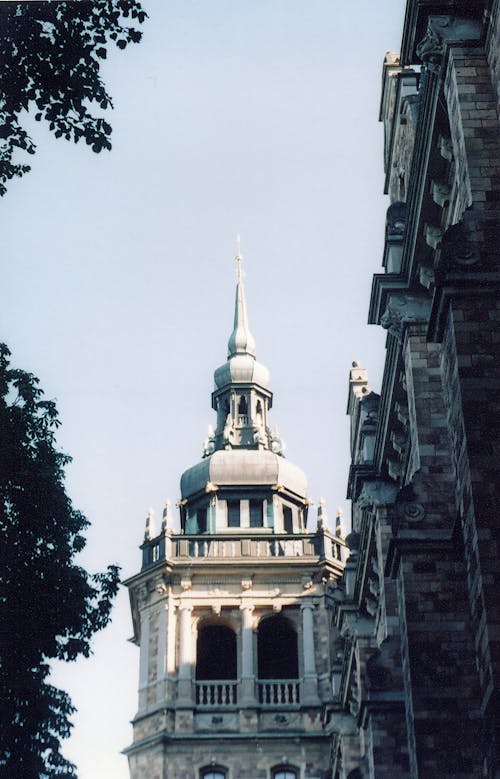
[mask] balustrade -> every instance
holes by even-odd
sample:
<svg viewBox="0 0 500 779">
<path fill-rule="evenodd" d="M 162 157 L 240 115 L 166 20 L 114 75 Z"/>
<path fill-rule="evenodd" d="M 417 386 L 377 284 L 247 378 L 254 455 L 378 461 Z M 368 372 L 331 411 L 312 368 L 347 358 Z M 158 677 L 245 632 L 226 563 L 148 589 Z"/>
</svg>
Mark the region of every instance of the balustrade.
<svg viewBox="0 0 500 779">
<path fill-rule="evenodd" d="M 219 534 L 215 536 L 168 536 L 168 549 L 162 537 L 155 538 L 143 546 L 143 567 L 147 567 L 166 558 L 179 558 L 188 557 L 197 559 L 216 558 L 232 558 L 245 557 L 268 558 L 316 556 L 328 559 L 342 561 L 344 548 L 337 540 L 326 535 L 298 534 L 276 535 L 268 533 L 261 535 L 253 533 L 251 535 L 235 537 Z"/>
<path fill-rule="evenodd" d="M 196 691 L 196 705 L 200 707 L 215 707 L 236 704 L 237 700 L 237 681 L 217 680 L 219 681 L 195 681 Z"/>
<path fill-rule="evenodd" d="M 300 702 L 299 688 L 299 684 L 298 680 L 265 680 L 267 681 L 257 680 L 258 694 L 259 705 L 272 707 L 276 706 L 296 704 Z"/>
</svg>

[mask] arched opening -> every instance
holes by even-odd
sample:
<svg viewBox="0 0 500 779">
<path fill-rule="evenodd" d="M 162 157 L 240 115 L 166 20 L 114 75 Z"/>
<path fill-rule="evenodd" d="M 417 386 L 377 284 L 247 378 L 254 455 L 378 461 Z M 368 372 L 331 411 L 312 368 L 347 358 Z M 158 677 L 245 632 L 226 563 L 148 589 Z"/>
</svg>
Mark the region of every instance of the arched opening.
<svg viewBox="0 0 500 779">
<path fill-rule="evenodd" d="M 240 415 L 244 415 L 246 416 L 248 412 L 247 400 L 246 400 L 245 396 L 241 395 L 239 400 L 238 409 L 238 414 Z"/>
<path fill-rule="evenodd" d="M 298 679 L 298 649 L 297 634 L 291 622 L 285 617 L 281 615 L 276 615 L 262 620 L 258 627 L 258 673 L 259 679 Z"/>
<path fill-rule="evenodd" d="M 219 766 L 209 766 L 211 767 L 202 768 L 200 771 L 200 779 L 226 779 L 226 770 Z"/>
<path fill-rule="evenodd" d="M 230 628 L 221 624 L 202 625 L 198 632 L 197 645 L 196 680 L 225 680 L 237 678 L 237 657 L 235 632 Z"/>
<path fill-rule="evenodd" d="M 298 775 L 297 770 L 290 766 L 280 766 L 272 770 L 272 779 L 297 779 Z"/>
<path fill-rule="evenodd" d="M 263 425 L 263 414 L 262 405 L 260 400 L 257 400 L 256 408 L 256 412 L 257 424 L 261 426 Z"/>
</svg>

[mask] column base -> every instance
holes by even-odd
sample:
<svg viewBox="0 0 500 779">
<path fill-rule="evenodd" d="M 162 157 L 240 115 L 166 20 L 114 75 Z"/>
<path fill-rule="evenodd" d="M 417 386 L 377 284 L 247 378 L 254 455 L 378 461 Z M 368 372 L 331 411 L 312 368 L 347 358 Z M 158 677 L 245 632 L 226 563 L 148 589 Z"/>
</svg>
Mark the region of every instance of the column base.
<svg viewBox="0 0 500 779">
<path fill-rule="evenodd" d="M 320 699 L 318 693 L 318 682 L 316 676 L 312 676 L 310 677 L 305 677 L 301 683 L 301 699 L 300 701 L 301 705 L 309 705 L 316 706 L 320 705 Z"/>
<path fill-rule="evenodd" d="M 255 693 L 255 681 L 253 677 L 251 678 L 242 678 L 240 685 L 240 694 L 238 702 L 239 707 L 246 708 L 255 708 L 257 704 Z"/>
</svg>

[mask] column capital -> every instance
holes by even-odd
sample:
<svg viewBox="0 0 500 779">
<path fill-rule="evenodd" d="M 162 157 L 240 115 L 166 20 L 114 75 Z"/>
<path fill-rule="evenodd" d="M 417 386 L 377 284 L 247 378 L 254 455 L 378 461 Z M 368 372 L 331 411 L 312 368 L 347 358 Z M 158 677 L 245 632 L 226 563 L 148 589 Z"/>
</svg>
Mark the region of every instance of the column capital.
<svg viewBox="0 0 500 779">
<path fill-rule="evenodd" d="M 253 602 L 245 602 L 245 601 L 240 604 L 239 609 L 242 611 L 248 611 L 253 612 L 255 606 Z"/>
<path fill-rule="evenodd" d="M 305 600 L 300 603 L 300 609 L 303 610 L 307 609 L 314 610 L 316 606 L 316 605 L 313 601 L 308 599 L 309 600 Z"/>
</svg>

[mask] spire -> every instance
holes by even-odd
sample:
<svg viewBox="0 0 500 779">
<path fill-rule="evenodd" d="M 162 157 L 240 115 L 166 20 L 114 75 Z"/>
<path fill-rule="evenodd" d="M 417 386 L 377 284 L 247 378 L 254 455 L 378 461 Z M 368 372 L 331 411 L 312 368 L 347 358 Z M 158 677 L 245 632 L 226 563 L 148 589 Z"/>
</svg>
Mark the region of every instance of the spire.
<svg viewBox="0 0 500 779">
<path fill-rule="evenodd" d="M 228 342 L 228 359 L 239 354 L 246 354 L 255 357 L 255 341 L 249 330 L 247 316 L 241 264 L 243 260 L 240 244 L 240 238 L 238 234 L 237 239 L 237 254 L 235 258 L 237 265 L 237 281 L 233 330 Z"/>
</svg>

